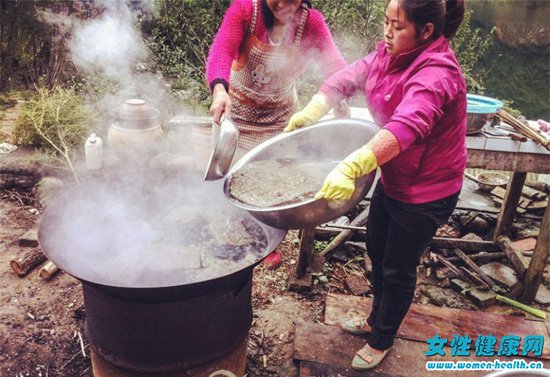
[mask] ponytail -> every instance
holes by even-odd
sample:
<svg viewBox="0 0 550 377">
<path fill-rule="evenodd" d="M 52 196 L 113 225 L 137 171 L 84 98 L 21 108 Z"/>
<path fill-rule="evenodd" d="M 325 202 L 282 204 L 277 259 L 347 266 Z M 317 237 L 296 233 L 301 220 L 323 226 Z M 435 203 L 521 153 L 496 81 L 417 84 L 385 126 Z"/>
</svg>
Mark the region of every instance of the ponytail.
<svg viewBox="0 0 550 377">
<path fill-rule="evenodd" d="M 446 0 L 446 4 L 445 25 L 443 29 L 443 35 L 448 39 L 452 39 L 455 35 L 458 29 L 464 18 L 465 10 L 465 5 L 464 0 Z"/>
<path fill-rule="evenodd" d="M 399 0 L 399 4 L 404 11 L 408 20 L 415 24 L 417 35 L 419 35 L 427 23 L 432 23 L 434 26 L 434 31 L 432 35 L 432 39 L 436 39 L 443 34 L 447 39 L 451 39 L 455 35 L 458 28 L 463 20 L 465 12 L 465 0 Z"/>
</svg>

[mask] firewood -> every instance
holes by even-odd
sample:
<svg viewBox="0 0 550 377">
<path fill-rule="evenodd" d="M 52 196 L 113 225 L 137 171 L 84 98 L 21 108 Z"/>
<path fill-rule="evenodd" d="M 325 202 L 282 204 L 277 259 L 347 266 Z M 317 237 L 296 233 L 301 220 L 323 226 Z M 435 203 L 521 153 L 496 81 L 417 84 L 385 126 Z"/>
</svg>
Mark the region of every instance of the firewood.
<svg viewBox="0 0 550 377">
<path fill-rule="evenodd" d="M 506 257 L 505 252 L 480 252 L 482 253 L 470 254 L 467 256 L 474 261 L 479 261 L 477 260 L 486 261 L 493 261 L 502 259 Z M 434 267 L 438 265 L 442 261 L 438 260 L 427 260 L 422 263 L 427 266 Z M 464 262 L 460 258 L 456 257 L 449 257 L 445 260 L 452 263 L 457 263 Z"/>
<path fill-rule="evenodd" d="M 40 270 L 39 274 L 42 279 L 48 280 L 52 278 L 59 270 L 59 269 L 53 262 L 49 261 L 47 262 Z"/>
<path fill-rule="evenodd" d="M 503 251 L 506 255 L 508 259 L 511 263 L 515 270 L 519 279 L 522 280 L 527 268 L 524 264 L 520 256 L 518 251 L 513 247 L 511 241 L 507 236 L 502 235 L 497 238 L 496 243 L 500 246 Z"/>
<path fill-rule="evenodd" d="M 461 266 L 460 269 L 463 272 L 474 282 L 476 283 L 476 284 L 479 288 L 483 288 L 485 290 L 491 290 L 491 287 L 482 279 L 474 272 L 472 272 L 463 266 Z"/>
<path fill-rule="evenodd" d="M 457 267 L 442 256 L 436 254 L 436 258 L 445 266 L 457 276 L 464 281 L 473 285 L 475 285 L 475 282 L 459 268 Z"/>
<path fill-rule="evenodd" d="M 527 197 L 533 200 L 542 200 L 548 196 L 548 194 L 546 193 L 530 187 L 526 183 L 522 189 L 522 195 Z"/>
<path fill-rule="evenodd" d="M 38 229 L 34 228 L 25 233 L 19 240 L 19 246 L 24 247 L 36 247 L 39 245 L 38 242 L 38 237 L 37 230 Z"/>
<path fill-rule="evenodd" d="M 457 247 L 465 251 L 475 251 L 498 252 L 501 250 L 491 241 L 475 240 L 460 238 L 452 238 L 434 237 L 430 243 L 430 247 L 440 248 L 445 249 L 451 249 Z"/>
<path fill-rule="evenodd" d="M 503 200 L 506 194 L 506 190 L 500 187 L 497 187 L 491 191 L 491 194 L 495 195 L 496 197 Z M 524 209 L 528 207 L 531 203 L 531 200 L 527 197 L 522 194 L 519 201 L 518 206 Z M 499 200 L 495 200 L 501 203 L 503 203 Z"/>
<path fill-rule="evenodd" d="M 527 210 L 540 210 L 544 209 L 548 206 L 549 202 L 549 200 L 547 200 L 543 201 L 533 202 L 526 207 Z"/>
<path fill-rule="evenodd" d="M 330 258 L 331 254 L 335 252 L 337 248 L 351 238 L 354 232 L 359 231 L 356 229 L 345 229 L 332 240 L 320 254 L 328 259 Z M 353 227 L 359 227 L 364 225 L 368 217 L 369 207 L 366 207 L 356 218 L 351 221 L 350 226 Z"/>
<path fill-rule="evenodd" d="M 550 185 L 546 183 L 542 182 L 535 182 L 529 181 L 524 183 L 531 188 L 535 189 L 539 191 L 547 194 L 550 193 Z"/>
<path fill-rule="evenodd" d="M 489 287 L 495 292 L 500 293 L 505 291 L 495 283 L 482 269 L 478 266 L 465 254 L 459 249 L 455 247 L 454 251 L 457 256 L 465 262 L 467 266 L 468 266 L 474 270 L 482 280 L 486 282 Z"/>
<path fill-rule="evenodd" d="M 31 270 L 47 259 L 39 247 L 23 251 L 17 254 L 16 258 L 10 261 L 10 265 L 12 269 L 19 277 L 23 277 L 28 274 Z"/>
</svg>

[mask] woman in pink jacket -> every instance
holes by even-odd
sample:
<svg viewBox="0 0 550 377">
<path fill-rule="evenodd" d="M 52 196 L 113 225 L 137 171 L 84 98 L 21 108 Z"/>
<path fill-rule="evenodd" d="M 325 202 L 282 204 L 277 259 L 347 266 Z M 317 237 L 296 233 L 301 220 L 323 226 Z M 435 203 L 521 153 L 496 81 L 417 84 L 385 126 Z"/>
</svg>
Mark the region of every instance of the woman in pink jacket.
<svg viewBox="0 0 550 377">
<path fill-rule="evenodd" d="M 345 66 L 346 62 L 336 47 L 325 20 L 319 11 L 311 8 L 309 1 L 297 0 L 235 0 L 228 9 L 211 47 L 206 66 L 206 75 L 213 98 L 210 111 L 215 123 L 219 123 L 221 115 L 225 112 L 239 128 L 239 147 L 237 157 L 258 144 L 281 132 L 296 109 L 296 79 L 315 61 L 325 78 Z"/>
<path fill-rule="evenodd" d="M 462 71 L 448 41 L 456 32 L 464 16 L 464 0 L 390 0 L 386 9 L 384 41 L 378 45 L 377 50 L 336 73 L 328 79 L 306 107 L 292 117 L 285 131 L 308 125 L 320 119 L 336 102 L 362 91 L 366 96 L 367 105 L 376 123 L 383 127 L 367 144 L 344 159 L 327 177 L 317 197 L 332 200 L 349 198 L 353 192 L 355 180 L 381 166 L 381 178 L 372 197 L 367 225 L 367 250 L 372 263 L 373 304 L 370 317 L 349 320 L 343 324 L 343 330 L 355 334 L 368 336 L 367 344 L 355 356 L 351 366 L 357 369 L 369 369 L 378 365 L 390 350 L 398 329 L 412 302 L 416 281 L 416 269 L 422 254 L 439 226 L 447 221 L 457 203 L 466 163 L 466 86 Z"/>
</svg>

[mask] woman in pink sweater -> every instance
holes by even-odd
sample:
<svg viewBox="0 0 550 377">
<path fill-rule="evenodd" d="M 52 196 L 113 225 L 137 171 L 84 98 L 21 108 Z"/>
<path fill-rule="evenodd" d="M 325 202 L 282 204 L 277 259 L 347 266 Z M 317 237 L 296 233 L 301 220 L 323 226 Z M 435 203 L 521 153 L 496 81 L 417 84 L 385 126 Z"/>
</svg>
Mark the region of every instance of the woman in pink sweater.
<svg viewBox="0 0 550 377">
<path fill-rule="evenodd" d="M 239 148 L 236 154 L 236 159 L 256 145 L 281 132 L 295 110 L 296 98 L 295 80 L 315 61 L 325 78 L 345 66 L 345 61 L 337 49 L 327 25 L 321 13 L 317 10 L 311 8 L 309 1 L 295 0 L 234 0 L 228 10 L 211 47 L 206 66 L 206 75 L 213 98 L 210 110 L 214 123 L 218 123 L 223 112 L 239 127 Z"/>
<path fill-rule="evenodd" d="M 375 51 L 338 72 L 328 79 L 306 107 L 292 117 L 285 131 L 310 124 L 321 118 L 333 104 L 358 92 L 365 94 L 368 107 L 375 121 L 382 128 L 369 142 L 342 161 L 327 177 L 317 197 L 332 200 L 349 198 L 355 189 L 354 180 L 381 166 L 381 178 L 372 197 L 367 225 L 367 251 L 372 263 L 373 304 L 369 317 L 350 320 L 343 324 L 343 330 L 355 334 L 368 336 L 367 344 L 355 356 L 351 366 L 357 369 L 375 368 L 384 358 L 393 344 L 396 333 L 412 302 L 416 283 L 416 269 L 422 254 L 440 225 L 445 223 L 455 208 L 461 188 L 466 161 L 466 86 L 462 70 L 448 41 L 456 32 L 464 16 L 464 0 L 391 0 L 388 4 L 385 16 L 384 40 Z"/>
</svg>

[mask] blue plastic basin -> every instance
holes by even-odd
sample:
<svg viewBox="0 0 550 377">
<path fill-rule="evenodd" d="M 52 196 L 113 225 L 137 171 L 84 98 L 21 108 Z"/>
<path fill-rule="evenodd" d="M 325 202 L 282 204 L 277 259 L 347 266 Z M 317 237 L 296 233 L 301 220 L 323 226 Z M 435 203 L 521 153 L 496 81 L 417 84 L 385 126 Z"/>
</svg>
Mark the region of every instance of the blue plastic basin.
<svg viewBox="0 0 550 377">
<path fill-rule="evenodd" d="M 503 102 L 495 99 L 478 95 L 471 94 L 467 94 L 467 113 L 476 114 L 494 114 L 500 110 L 503 106 Z"/>
</svg>

